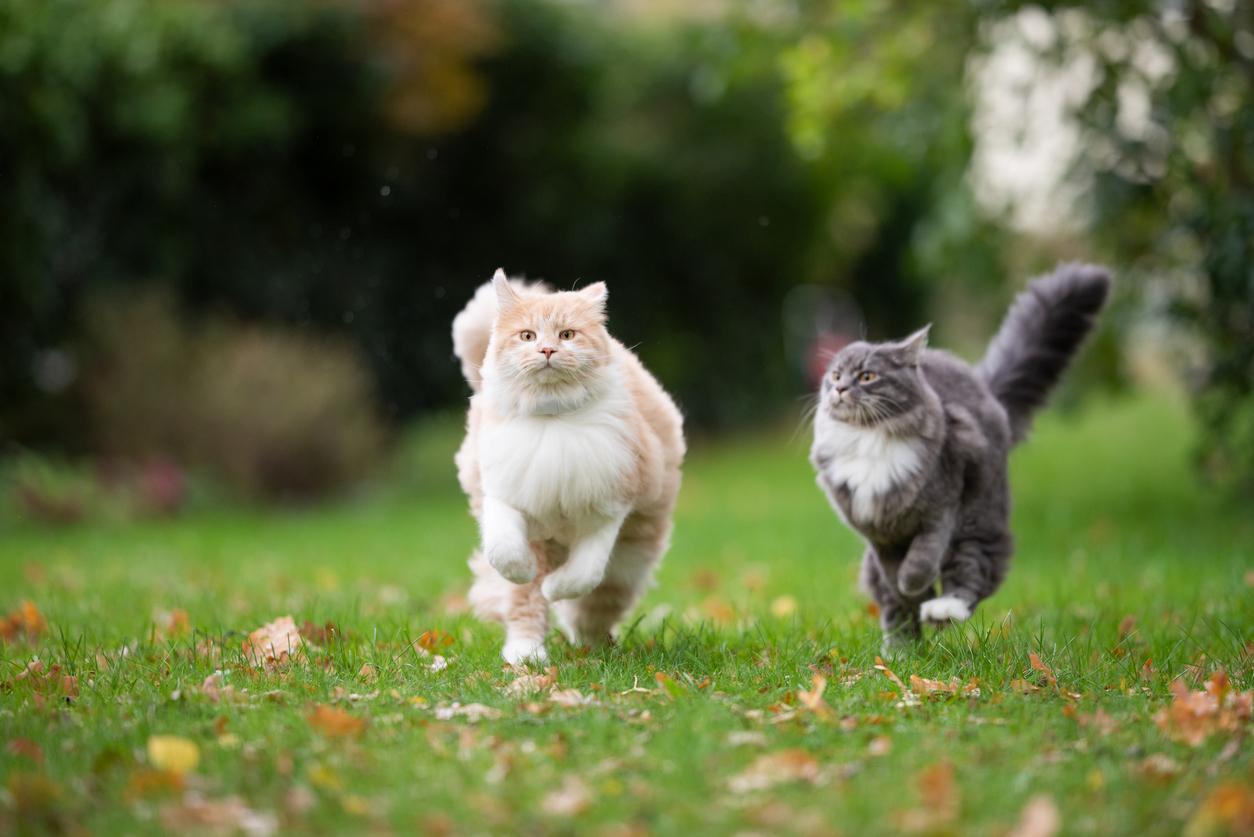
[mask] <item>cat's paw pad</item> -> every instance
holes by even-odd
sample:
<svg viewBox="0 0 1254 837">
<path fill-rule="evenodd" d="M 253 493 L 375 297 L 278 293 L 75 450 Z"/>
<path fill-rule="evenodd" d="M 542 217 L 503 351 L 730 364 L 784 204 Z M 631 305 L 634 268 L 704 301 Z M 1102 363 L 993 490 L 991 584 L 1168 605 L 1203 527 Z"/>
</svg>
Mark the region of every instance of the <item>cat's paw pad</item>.
<svg viewBox="0 0 1254 837">
<path fill-rule="evenodd" d="M 523 584 L 530 582 L 536 577 L 537 563 L 529 544 L 524 539 L 501 539 L 484 543 L 484 554 L 488 562 L 499 574 L 512 583 Z"/>
<path fill-rule="evenodd" d="M 595 589 L 602 581 L 603 573 L 584 570 L 569 563 L 545 577 L 541 585 L 542 594 L 550 602 L 581 597 Z"/>
<path fill-rule="evenodd" d="M 920 616 L 923 621 L 935 623 L 961 622 L 969 619 L 971 615 L 971 610 L 968 604 L 955 596 L 941 596 L 922 603 L 920 607 Z"/>
<path fill-rule="evenodd" d="M 516 666 L 529 664 L 542 665 L 548 663 L 548 656 L 543 640 L 515 638 L 507 640 L 502 651 L 502 656 L 507 663 Z"/>
</svg>

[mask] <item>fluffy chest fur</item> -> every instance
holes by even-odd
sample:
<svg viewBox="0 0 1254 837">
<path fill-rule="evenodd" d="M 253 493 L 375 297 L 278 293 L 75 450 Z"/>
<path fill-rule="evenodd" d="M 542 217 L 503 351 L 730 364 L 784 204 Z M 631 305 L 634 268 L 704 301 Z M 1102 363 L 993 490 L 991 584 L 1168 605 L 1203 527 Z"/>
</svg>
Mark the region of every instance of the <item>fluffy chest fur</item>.
<svg viewBox="0 0 1254 837">
<path fill-rule="evenodd" d="M 505 418 L 482 428 L 479 443 L 479 460 L 485 492 L 526 513 L 536 528 L 535 537 L 556 537 L 570 522 L 592 514 L 605 514 L 624 503 L 625 486 L 635 457 L 625 416 L 611 404 L 596 404 L 562 415 L 524 415 Z"/>
<path fill-rule="evenodd" d="M 921 444 L 918 440 L 895 437 L 877 429 L 846 424 L 824 416 L 816 424 L 816 436 L 811 456 L 823 480 L 836 497 L 847 498 L 847 502 L 837 502 L 837 510 L 853 525 L 869 525 L 877 520 L 882 499 L 918 473 L 923 463 Z"/>
</svg>

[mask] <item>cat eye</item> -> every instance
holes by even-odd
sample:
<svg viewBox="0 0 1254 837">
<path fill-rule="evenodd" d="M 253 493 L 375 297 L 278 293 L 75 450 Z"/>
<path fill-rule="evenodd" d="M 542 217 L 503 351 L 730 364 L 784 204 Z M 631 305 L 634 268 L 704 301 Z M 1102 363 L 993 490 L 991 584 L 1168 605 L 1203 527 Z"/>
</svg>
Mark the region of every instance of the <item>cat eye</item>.
<svg viewBox="0 0 1254 837">
<path fill-rule="evenodd" d="M 529 330 L 525 330 L 519 333 L 519 337 L 525 342 L 533 342 L 536 338 L 536 332 Z"/>
<path fill-rule="evenodd" d="M 575 330 L 567 329 L 560 332 L 559 338 L 563 340 L 572 340 L 575 336 Z"/>
<path fill-rule="evenodd" d="M 861 383 L 869 383 L 877 379 L 879 377 L 876 373 L 869 371 L 864 371 L 858 375 L 858 381 Z"/>
</svg>

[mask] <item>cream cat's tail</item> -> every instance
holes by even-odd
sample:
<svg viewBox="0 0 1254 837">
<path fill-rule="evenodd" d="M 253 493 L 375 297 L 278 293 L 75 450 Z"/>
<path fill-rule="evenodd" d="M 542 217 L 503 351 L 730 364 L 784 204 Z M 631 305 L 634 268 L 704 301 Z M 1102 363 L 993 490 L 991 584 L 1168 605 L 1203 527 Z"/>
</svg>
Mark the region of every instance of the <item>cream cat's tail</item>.
<svg viewBox="0 0 1254 837">
<path fill-rule="evenodd" d="M 497 312 L 497 301 L 491 280 L 478 287 L 473 297 L 453 320 L 452 335 L 454 353 L 459 360 L 463 374 L 473 390 L 479 391 L 482 381 L 480 371 L 487 351 L 494 322 Z M 531 291 L 547 292 L 549 288 L 541 283 L 528 284 L 517 280 L 511 280 L 510 284 L 520 293 Z M 498 269 L 497 273 L 504 277 L 504 270 Z"/>
<path fill-rule="evenodd" d="M 1066 264 L 1058 267 L 1053 274 L 1035 279 L 1016 297 L 977 370 L 985 379 L 994 395 L 1008 411 L 1013 442 L 1019 442 L 1025 437 L 1033 414 L 1040 408 L 1090 331 L 1107 298 L 1111 282 L 1110 274 L 1103 267 L 1081 264 Z"/>
</svg>

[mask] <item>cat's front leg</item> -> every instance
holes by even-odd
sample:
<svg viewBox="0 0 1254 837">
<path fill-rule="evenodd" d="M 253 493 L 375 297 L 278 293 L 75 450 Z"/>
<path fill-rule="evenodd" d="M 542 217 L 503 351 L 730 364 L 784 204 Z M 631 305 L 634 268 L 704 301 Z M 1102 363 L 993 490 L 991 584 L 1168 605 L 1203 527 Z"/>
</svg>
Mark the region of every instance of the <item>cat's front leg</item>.
<svg viewBox="0 0 1254 837">
<path fill-rule="evenodd" d="M 603 581 L 610 556 L 626 515 L 626 511 L 606 517 L 601 517 L 580 526 L 570 548 L 567 562 L 544 578 L 541 587 L 544 597 L 550 601 L 578 598 L 594 590 Z"/>
<path fill-rule="evenodd" d="M 524 515 L 505 502 L 486 495 L 483 500 L 480 521 L 483 552 L 489 564 L 506 579 L 516 584 L 524 584 L 534 579 L 537 571 L 537 563 L 527 536 L 527 524 Z"/>
<path fill-rule="evenodd" d="M 927 592 L 938 580 L 943 560 L 950 547 L 953 530 L 953 515 L 945 515 L 924 527 L 913 539 L 897 574 L 897 586 L 901 593 L 908 597 L 917 597 Z"/>
</svg>

